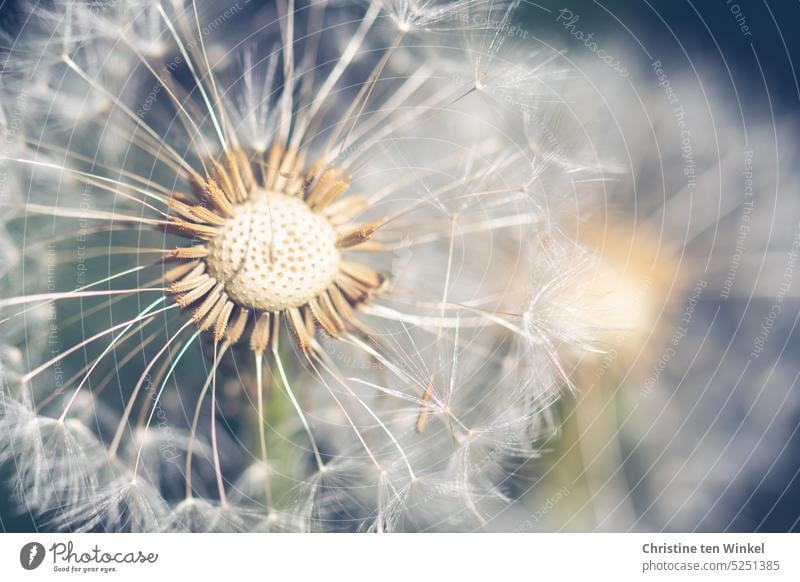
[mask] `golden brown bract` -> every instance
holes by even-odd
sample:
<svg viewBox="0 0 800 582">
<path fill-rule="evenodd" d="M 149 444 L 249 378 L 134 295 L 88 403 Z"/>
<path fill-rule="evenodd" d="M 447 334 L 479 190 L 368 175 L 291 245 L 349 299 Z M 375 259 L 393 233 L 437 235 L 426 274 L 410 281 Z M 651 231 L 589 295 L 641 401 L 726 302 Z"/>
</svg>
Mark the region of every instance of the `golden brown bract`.
<svg viewBox="0 0 800 582">
<path fill-rule="evenodd" d="M 256 155 L 251 159 L 241 148 L 223 155 L 223 162 L 208 161 L 209 176 L 192 176 L 192 197 L 176 193 L 170 203 L 173 214 L 168 225 L 177 232 L 200 242 L 171 250 L 168 258 L 182 263 L 164 273 L 172 296 L 179 307 L 193 308 L 192 319 L 201 330 L 213 330 L 215 342 L 236 343 L 249 330 L 250 346 L 257 353 L 277 346 L 281 319 L 286 319 L 301 350 L 310 350 L 317 323 L 334 338 L 355 324 L 353 310 L 377 294 L 385 279 L 367 266 L 349 260 L 342 255 L 345 250 L 380 251 L 382 246 L 370 239 L 384 221 L 357 223 L 353 219 L 367 207 L 362 198 L 352 195 L 344 197 L 350 180 L 321 160 L 306 170 L 304 156 L 276 143 L 264 157 Z"/>
</svg>

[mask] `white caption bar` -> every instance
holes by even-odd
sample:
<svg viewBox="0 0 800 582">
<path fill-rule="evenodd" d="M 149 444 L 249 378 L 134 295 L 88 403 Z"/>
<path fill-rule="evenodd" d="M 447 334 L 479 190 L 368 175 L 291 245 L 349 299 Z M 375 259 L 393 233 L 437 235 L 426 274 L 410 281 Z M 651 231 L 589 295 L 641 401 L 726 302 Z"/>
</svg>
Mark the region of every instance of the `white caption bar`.
<svg viewBox="0 0 800 582">
<path fill-rule="evenodd" d="M 284 581 L 293 580 L 402 581 L 453 580 L 497 582 L 553 578 L 569 580 L 588 579 L 639 580 L 800 580 L 800 536 L 788 534 L 442 534 L 403 535 L 289 534 L 129 534 L 6 534 L 0 535 L 0 580 L 44 580 L 89 579 L 115 581 L 170 580 L 184 582 L 187 576 L 198 576 L 203 580 L 239 581 L 251 579 Z"/>
</svg>

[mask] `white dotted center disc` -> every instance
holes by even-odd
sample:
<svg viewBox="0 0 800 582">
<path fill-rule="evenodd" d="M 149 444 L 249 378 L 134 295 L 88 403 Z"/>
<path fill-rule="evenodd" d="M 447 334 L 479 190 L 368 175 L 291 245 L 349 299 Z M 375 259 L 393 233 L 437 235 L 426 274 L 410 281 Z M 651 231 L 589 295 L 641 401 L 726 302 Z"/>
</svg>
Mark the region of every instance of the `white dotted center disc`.
<svg viewBox="0 0 800 582">
<path fill-rule="evenodd" d="M 215 279 L 222 282 L 229 297 L 241 306 L 254 308 L 263 311 L 277 311 L 305 304 L 329 287 L 338 272 L 340 254 L 336 247 L 336 234 L 328 222 L 322 217 L 313 213 L 302 200 L 275 193 L 264 193 L 256 198 L 235 206 L 235 214 L 219 229 L 219 233 L 208 245 L 209 254 L 206 260 L 209 272 Z"/>
</svg>

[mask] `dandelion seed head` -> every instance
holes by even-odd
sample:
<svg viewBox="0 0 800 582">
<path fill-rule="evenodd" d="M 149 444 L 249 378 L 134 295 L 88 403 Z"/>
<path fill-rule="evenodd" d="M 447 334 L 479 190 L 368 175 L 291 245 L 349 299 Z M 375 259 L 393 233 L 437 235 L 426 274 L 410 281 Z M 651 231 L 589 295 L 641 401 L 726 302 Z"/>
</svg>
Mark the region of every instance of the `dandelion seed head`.
<svg viewBox="0 0 800 582">
<path fill-rule="evenodd" d="M 269 521 L 263 515 L 249 511 L 236 509 L 229 506 L 223 507 L 205 500 L 193 497 L 184 500 L 179 503 L 171 510 L 164 523 L 161 530 L 166 533 L 227 533 L 282 530 L 280 519 L 278 515 Z"/>
<path fill-rule="evenodd" d="M 303 305 L 323 292 L 332 283 L 339 268 L 340 254 L 336 247 L 336 235 L 330 224 L 322 217 L 311 212 L 309 208 L 299 200 L 276 194 L 265 193 L 247 203 L 236 207 L 234 216 L 228 219 L 216 237 L 209 242 L 209 255 L 207 260 L 210 274 L 219 281 L 224 281 L 225 289 L 229 296 L 240 305 L 265 311 L 278 311 Z"/>
<path fill-rule="evenodd" d="M 102 464 L 104 456 L 102 445 L 80 421 L 73 419 L 59 420 L 38 415 L 28 407 L 3 394 L 0 404 L 0 463 L 17 467 L 16 495 L 26 509 L 37 515 L 47 514 L 78 503 L 89 493 L 94 491 L 97 484 L 93 472 Z"/>
<path fill-rule="evenodd" d="M 268 6 L 265 25 L 244 50 L 226 50 L 239 42 L 238 4 L 229 10 L 143 1 L 90 12 L 71 2 L 37 15 L 58 41 L 46 41 L 41 29 L 31 29 L 28 49 L 44 53 L 36 74 L 26 75 L 22 59 L 12 69 L 36 98 L 26 120 L 24 147 L 10 155 L 29 188 L 11 215 L 28 221 L 22 247 L 34 259 L 33 245 L 48 244 L 46 278 L 26 271 L 23 290 L 10 281 L 10 299 L 0 299 L 11 348 L 4 356 L 30 385 L 28 412 L 46 431 L 11 430 L 33 462 L 14 470 L 21 489 L 32 489 L 39 507 L 62 504 L 52 527 L 85 531 L 400 530 L 479 527 L 505 501 L 508 459 L 534 459 L 551 427 L 562 367 L 560 343 L 588 347 L 596 339 L 590 316 L 575 322 L 558 310 L 558 280 L 579 281 L 580 263 L 566 275 L 555 253 L 545 271 L 530 258 L 550 236 L 548 177 L 564 172 L 552 155 L 533 165 L 518 122 L 522 110 L 539 100 L 541 85 L 559 80 L 544 58 L 525 64 L 504 36 L 515 2 L 394 2 L 373 0 L 356 19 L 338 3 Z M 10 351 L 25 343 L 33 318 L 41 308 L 52 310 L 45 353 Z M 65 490 L 48 499 L 35 479 L 36 462 L 62 470 L 64 477 L 50 481 Z M 426 52 L 412 35 L 439 33 L 452 47 L 447 60 Z M 42 442 L 56 442 L 60 418 L 70 429 L 50 457 L 41 452 Z M 61 459 L 76 441 L 86 453 Z M 469 31 L 468 47 L 447 31 Z M 77 488 L 78 476 L 92 485 Z"/>
<path fill-rule="evenodd" d="M 76 497 L 74 501 L 59 506 L 59 511 L 49 520 L 51 525 L 57 529 L 78 532 L 150 532 L 158 530 L 159 524 L 163 522 L 168 510 L 167 504 L 156 488 L 142 478 L 137 478 L 118 466 L 106 466 L 107 478 L 93 489 L 90 496 L 85 494 Z"/>
</svg>

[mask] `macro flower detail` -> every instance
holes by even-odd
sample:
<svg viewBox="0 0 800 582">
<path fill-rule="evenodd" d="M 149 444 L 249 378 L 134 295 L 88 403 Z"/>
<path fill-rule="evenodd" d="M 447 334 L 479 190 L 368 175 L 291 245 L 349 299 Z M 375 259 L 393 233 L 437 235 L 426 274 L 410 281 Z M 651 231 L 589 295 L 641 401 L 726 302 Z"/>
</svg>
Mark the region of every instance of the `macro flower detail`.
<svg viewBox="0 0 800 582">
<path fill-rule="evenodd" d="M 304 172 L 301 159 L 281 146 L 273 146 L 267 159 L 252 164 L 242 152 L 227 154 L 228 165 L 214 164 L 216 179 L 208 178 L 196 187 L 199 205 L 171 198 L 170 207 L 179 217 L 170 217 L 169 225 L 182 233 L 204 240 L 206 244 L 175 248 L 171 256 L 183 263 L 164 275 L 176 304 L 184 308 L 197 303 L 191 317 L 203 331 L 213 328 L 215 341 L 237 342 L 251 319 L 250 345 L 256 352 L 263 352 L 270 339 L 276 344 L 282 317 L 288 322 L 300 347 L 309 351 L 316 323 L 333 337 L 344 331 L 353 317 L 352 308 L 369 299 L 382 285 L 382 276 L 356 262 L 344 260 L 341 252 L 351 250 L 380 250 L 380 246 L 365 245 L 383 222 L 377 221 L 361 224 L 351 224 L 353 214 L 364 210 L 364 200 L 356 197 L 342 198 L 348 181 L 339 177 L 335 168 L 323 169 L 324 161 Z M 254 170 L 264 168 L 258 179 Z"/>
<path fill-rule="evenodd" d="M 597 183 L 597 170 L 545 146 L 527 131 L 564 74 L 557 64 L 561 54 L 533 55 L 507 34 L 518 2 L 298 2 L 288 0 L 246 7 L 174 1 L 109 2 L 100 7 L 69 1 L 29 9 L 30 30 L 7 53 L 3 87 L 15 105 L 4 112 L 2 163 L 18 185 L 2 205 L 18 278 L 4 272 L 0 319 L 3 382 L 0 404 L 0 466 L 9 467 L 17 507 L 48 529 L 89 531 L 442 530 L 482 528 L 514 501 L 519 468 L 539 456 L 554 432 L 557 400 L 573 387 L 572 360 L 582 350 L 598 351 L 609 319 L 595 316 L 606 304 L 570 290 L 593 286 L 583 276 L 593 257 L 561 224 L 562 196 Z"/>
</svg>

